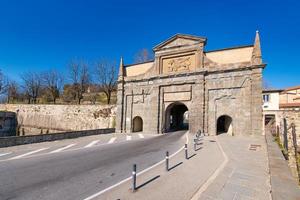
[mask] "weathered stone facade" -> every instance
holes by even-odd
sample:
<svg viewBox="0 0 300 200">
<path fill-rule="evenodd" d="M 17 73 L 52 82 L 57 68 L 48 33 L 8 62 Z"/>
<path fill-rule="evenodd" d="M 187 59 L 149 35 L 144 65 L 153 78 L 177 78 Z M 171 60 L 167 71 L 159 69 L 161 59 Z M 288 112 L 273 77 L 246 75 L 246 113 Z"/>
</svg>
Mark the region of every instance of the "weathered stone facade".
<svg viewBox="0 0 300 200">
<path fill-rule="evenodd" d="M 20 104 L 0 104 L 0 111 L 8 111 L 12 113 L 16 116 L 17 120 L 17 124 L 19 127 L 19 135 L 31 135 L 72 131 L 90 130 L 94 129 L 113 128 L 115 127 L 115 117 L 116 107 L 113 105 L 106 105 L 108 106 L 100 105 L 42 105 Z"/>
<path fill-rule="evenodd" d="M 249 135 L 254 134 L 262 134 L 262 101 L 261 97 L 262 87 L 262 69 L 266 66 L 262 63 L 259 36 L 257 31 L 254 45 L 205 52 L 206 39 L 201 37 L 178 34 L 153 48 L 155 55 L 154 61 L 133 65 L 124 66 L 122 58 L 121 61 L 118 82 L 117 110 L 116 131 L 124 133 L 135 131 L 142 131 L 152 133 L 161 133 L 169 131 L 174 127 L 177 122 L 177 129 L 183 118 L 183 113 L 188 110 L 189 131 L 193 133 L 200 130 L 214 136 L 217 132 L 217 124 L 221 116 L 230 119 L 230 130 L 233 135 L 245 134 Z M 227 133 L 229 128 L 227 126 L 226 131 Z"/>
</svg>

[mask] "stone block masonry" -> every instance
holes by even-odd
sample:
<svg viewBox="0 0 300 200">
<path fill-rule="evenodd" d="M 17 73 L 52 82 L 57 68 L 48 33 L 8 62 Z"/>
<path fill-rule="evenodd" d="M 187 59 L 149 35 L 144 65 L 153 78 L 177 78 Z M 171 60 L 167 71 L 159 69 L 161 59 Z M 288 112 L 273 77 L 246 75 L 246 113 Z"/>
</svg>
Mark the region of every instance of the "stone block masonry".
<svg viewBox="0 0 300 200">
<path fill-rule="evenodd" d="M 205 51 L 206 38 L 182 34 L 178 34 L 157 45 L 153 49 L 155 57 L 153 61 L 125 66 L 121 58 L 118 78 L 117 105 L 116 132 L 127 133 L 141 131 L 159 134 L 176 130 L 187 129 L 192 133 L 200 131 L 210 135 L 225 133 L 232 135 L 262 135 L 262 71 L 266 65 L 262 60 L 259 35 L 257 31 L 253 45 L 222 49 L 211 51 Z"/>
<path fill-rule="evenodd" d="M 114 128 L 116 107 L 113 105 L 109 105 L 105 106 L 101 105 L 44 105 L 10 104 L 0 104 L 0 111 L 8 111 L 16 113 L 18 125 L 20 128 L 21 126 L 20 135 L 23 135 L 22 129 L 26 130 L 25 135 L 39 134 L 43 133 L 74 131 L 88 130 L 97 129 Z"/>
<path fill-rule="evenodd" d="M 0 138 L 0 148 L 5 147 L 20 145 L 35 143 L 50 141 L 76 138 L 86 136 L 102 134 L 114 133 L 116 129 L 112 128 L 108 128 L 106 129 L 88 130 L 59 133 L 48 134 L 38 135 L 20 136 L 4 137 Z"/>
</svg>

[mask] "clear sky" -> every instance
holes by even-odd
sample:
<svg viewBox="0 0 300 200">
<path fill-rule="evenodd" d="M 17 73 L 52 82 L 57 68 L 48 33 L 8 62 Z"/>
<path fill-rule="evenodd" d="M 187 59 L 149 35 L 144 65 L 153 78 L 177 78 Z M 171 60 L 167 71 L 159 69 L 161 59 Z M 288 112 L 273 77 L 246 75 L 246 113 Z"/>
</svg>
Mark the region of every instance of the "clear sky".
<svg viewBox="0 0 300 200">
<path fill-rule="evenodd" d="M 151 49 L 155 45 L 177 33 L 184 33 L 207 37 L 208 39 L 206 50 L 210 50 L 253 43 L 256 29 L 260 31 L 263 59 L 268 65 L 264 72 L 264 79 L 275 88 L 282 88 L 296 85 L 300 85 L 300 66 L 299 62 L 300 54 L 300 1 L 294 0 L 274 0 L 270 1 L 256 0 L 224 0 L 220 1 L 204 0 L 185 1 L 141 0 L 118 1 L 114 0 L 109 1 L 93 0 L 28 0 L 24 1 L 8 0 L 0 0 L 0 69 L 12 79 L 19 80 L 20 73 L 28 71 L 42 71 L 53 68 L 58 69 L 65 74 L 67 70 L 67 63 L 74 58 L 80 58 L 91 60 L 104 58 L 119 61 L 121 54 L 124 58 L 125 65 L 133 62 L 135 53 L 143 48 Z"/>
</svg>

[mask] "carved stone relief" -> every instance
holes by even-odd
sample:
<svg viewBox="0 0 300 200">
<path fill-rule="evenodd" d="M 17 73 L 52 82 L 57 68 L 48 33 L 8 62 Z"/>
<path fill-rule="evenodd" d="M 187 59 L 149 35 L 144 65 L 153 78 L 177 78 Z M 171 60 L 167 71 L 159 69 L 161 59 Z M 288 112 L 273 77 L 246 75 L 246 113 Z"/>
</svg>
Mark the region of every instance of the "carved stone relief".
<svg viewBox="0 0 300 200">
<path fill-rule="evenodd" d="M 194 69 L 195 69 L 195 55 L 186 55 L 188 56 L 184 56 L 168 58 L 163 59 L 163 73 L 174 73 L 184 71 L 190 71 Z"/>
</svg>

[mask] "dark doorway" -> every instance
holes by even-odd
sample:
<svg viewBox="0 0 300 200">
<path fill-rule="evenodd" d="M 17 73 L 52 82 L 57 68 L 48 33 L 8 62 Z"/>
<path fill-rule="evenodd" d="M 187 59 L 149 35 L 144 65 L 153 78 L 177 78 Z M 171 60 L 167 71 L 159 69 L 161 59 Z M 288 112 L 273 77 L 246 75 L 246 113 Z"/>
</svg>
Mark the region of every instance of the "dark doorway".
<svg viewBox="0 0 300 200">
<path fill-rule="evenodd" d="M 133 118 L 133 132 L 139 132 L 143 131 L 143 121 L 141 117 L 137 116 Z"/>
<path fill-rule="evenodd" d="M 230 116 L 224 115 L 222 116 L 220 116 L 217 121 L 217 134 L 228 133 L 232 135 L 232 118 Z"/>
<path fill-rule="evenodd" d="M 265 121 L 264 119 L 265 123 L 265 126 L 274 124 L 275 122 L 275 118 L 276 120 L 275 115 L 265 115 Z"/>
<path fill-rule="evenodd" d="M 172 131 L 183 130 L 187 130 L 189 127 L 189 119 L 188 121 L 189 115 L 188 108 L 182 103 L 174 103 L 170 105 L 169 105 L 167 109 L 166 110 L 166 130 L 167 132 Z"/>
</svg>

